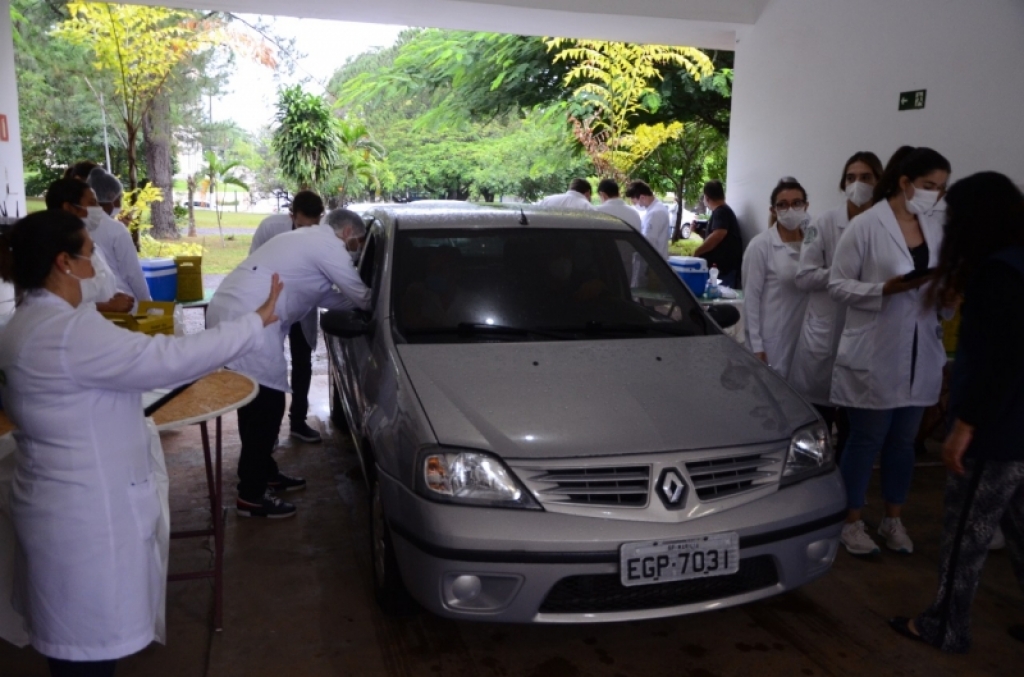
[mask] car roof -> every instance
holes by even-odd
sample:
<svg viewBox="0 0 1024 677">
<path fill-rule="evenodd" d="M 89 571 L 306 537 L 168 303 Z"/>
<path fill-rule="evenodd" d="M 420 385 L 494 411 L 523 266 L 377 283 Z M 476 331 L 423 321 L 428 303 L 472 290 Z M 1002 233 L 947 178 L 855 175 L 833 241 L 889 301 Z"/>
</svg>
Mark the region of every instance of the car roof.
<svg viewBox="0 0 1024 677">
<path fill-rule="evenodd" d="M 375 215 L 388 214 L 399 230 L 523 228 L 614 230 L 634 232 L 632 227 L 615 217 L 600 211 L 560 210 L 521 206 L 490 205 L 486 206 L 463 203 L 461 207 L 433 204 L 421 206 L 421 202 L 399 205 L 378 205 L 366 213 Z"/>
</svg>

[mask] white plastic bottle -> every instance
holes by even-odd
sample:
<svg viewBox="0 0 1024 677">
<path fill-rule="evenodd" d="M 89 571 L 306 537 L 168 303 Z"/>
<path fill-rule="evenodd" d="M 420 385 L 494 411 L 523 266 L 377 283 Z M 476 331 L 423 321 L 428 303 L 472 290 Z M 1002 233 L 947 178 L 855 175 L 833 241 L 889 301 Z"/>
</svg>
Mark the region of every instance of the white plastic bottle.
<svg viewBox="0 0 1024 677">
<path fill-rule="evenodd" d="M 713 264 L 709 272 L 709 277 L 705 291 L 705 297 L 708 299 L 714 299 L 721 298 L 721 293 L 718 280 L 719 275 L 719 271 L 717 264 Z"/>
</svg>

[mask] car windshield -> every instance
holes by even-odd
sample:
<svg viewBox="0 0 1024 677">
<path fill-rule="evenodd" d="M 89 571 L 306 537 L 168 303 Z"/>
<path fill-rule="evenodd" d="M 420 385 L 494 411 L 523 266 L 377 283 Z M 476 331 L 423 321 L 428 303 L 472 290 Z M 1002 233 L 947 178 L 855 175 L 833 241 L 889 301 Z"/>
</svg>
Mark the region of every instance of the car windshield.
<svg viewBox="0 0 1024 677">
<path fill-rule="evenodd" d="M 397 333 L 408 342 L 427 343 L 482 341 L 579 340 L 597 338 L 700 336 L 716 331 L 681 282 L 639 234 L 632 231 L 569 229 L 502 229 L 464 229 L 410 230 L 397 232 L 392 278 L 394 320 Z"/>
</svg>

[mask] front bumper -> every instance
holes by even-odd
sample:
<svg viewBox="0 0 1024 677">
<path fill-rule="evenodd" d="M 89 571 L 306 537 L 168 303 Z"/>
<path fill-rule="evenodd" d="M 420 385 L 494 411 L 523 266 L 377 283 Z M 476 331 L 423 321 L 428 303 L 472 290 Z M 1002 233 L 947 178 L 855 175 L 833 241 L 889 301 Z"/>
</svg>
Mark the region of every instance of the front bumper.
<svg viewBox="0 0 1024 677">
<path fill-rule="evenodd" d="M 846 513 L 845 493 L 837 471 L 781 490 L 732 509 L 680 523 L 653 523 L 608 519 L 530 510 L 503 510 L 441 504 L 424 499 L 382 472 L 379 477 L 403 582 L 420 604 L 440 616 L 494 622 L 606 622 L 674 616 L 741 604 L 797 588 L 826 573 L 835 557 L 841 525 Z M 740 533 L 741 572 L 728 576 L 630 588 L 619 586 L 619 548 L 623 542 L 685 538 L 729 531 Z"/>
</svg>

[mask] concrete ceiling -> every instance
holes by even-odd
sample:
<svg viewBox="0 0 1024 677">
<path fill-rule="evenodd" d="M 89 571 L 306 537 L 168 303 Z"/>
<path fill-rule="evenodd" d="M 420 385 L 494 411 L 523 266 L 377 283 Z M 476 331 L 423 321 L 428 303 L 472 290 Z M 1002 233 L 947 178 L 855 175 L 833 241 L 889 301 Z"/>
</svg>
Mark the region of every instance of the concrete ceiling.
<svg viewBox="0 0 1024 677">
<path fill-rule="evenodd" d="M 755 23 L 768 0 L 393 0 L 235 0 L 134 0 L 140 4 L 169 5 L 185 8 L 397 25 L 511 33 L 527 35 L 591 38 L 634 42 L 696 46 L 708 49 L 734 49 L 736 29 Z"/>
</svg>

